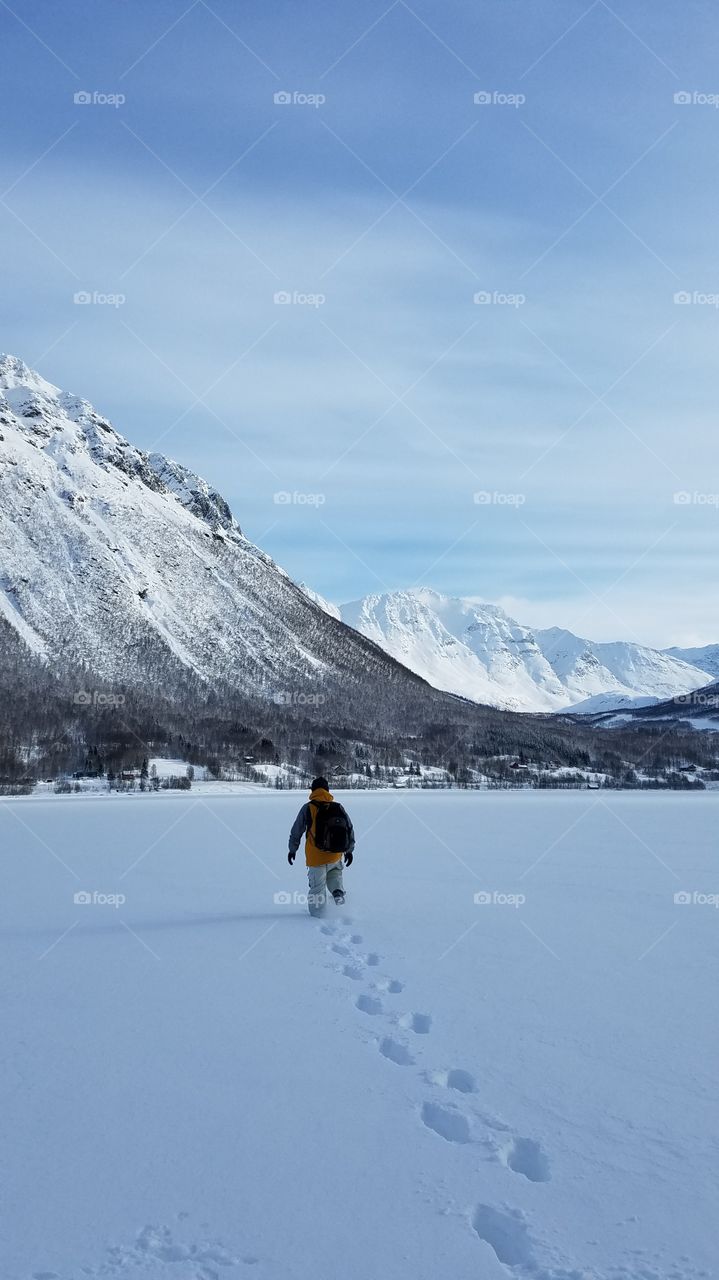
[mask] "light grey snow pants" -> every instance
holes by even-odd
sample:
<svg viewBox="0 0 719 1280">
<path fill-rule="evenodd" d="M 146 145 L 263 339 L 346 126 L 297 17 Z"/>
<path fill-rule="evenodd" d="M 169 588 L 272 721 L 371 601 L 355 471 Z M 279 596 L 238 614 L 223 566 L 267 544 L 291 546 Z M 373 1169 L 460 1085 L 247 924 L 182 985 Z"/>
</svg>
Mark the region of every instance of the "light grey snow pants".
<svg viewBox="0 0 719 1280">
<path fill-rule="evenodd" d="M 307 867 L 309 884 L 308 901 L 309 912 L 314 916 L 322 914 L 326 903 L 327 892 L 331 894 L 338 889 L 343 890 L 342 872 L 343 868 L 343 859 L 336 862 L 319 866 L 311 866 Z"/>
</svg>

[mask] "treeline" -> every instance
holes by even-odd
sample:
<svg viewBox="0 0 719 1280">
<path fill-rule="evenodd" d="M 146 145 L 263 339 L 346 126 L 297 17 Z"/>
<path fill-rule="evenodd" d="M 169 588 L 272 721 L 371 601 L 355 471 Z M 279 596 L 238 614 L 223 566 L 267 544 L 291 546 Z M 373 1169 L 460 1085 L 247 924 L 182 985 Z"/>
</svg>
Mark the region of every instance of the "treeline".
<svg viewBox="0 0 719 1280">
<path fill-rule="evenodd" d="M 308 703 L 300 689 L 287 691 L 281 702 L 260 692 L 250 696 L 228 686 L 210 685 L 170 663 L 164 683 L 161 677 L 162 651 L 156 655 L 156 678 L 146 684 L 128 663 L 127 679 L 108 688 L 100 676 L 77 664 L 60 674 L 18 645 L 15 631 L 0 623 L 0 788 L 26 789 L 38 780 L 85 775 L 106 777 L 139 768 L 151 756 L 166 756 L 209 767 L 214 776 L 251 776 L 264 764 L 286 765 L 305 778 L 319 772 L 355 778 L 369 786 L 404 776 L 416 785 L 429 784 L 428 771 L 441 770 L 452 785 L 467 786 L 478 772 L 502 785 L 527 784 L 526 770 L 551 769 L 603 773 L 613 786 L 640 786 L 655 778 L 665 785 L 689 786 L 686 768 L 719 769 L 719 735 L 644 721 L 613 729 L 597 728 L 580 717 L 527 715 L 496 711 L 435 691 L 419 680 L 393 679 L 378 685 L 374 676 L 330 683 Z"/>
</svg>

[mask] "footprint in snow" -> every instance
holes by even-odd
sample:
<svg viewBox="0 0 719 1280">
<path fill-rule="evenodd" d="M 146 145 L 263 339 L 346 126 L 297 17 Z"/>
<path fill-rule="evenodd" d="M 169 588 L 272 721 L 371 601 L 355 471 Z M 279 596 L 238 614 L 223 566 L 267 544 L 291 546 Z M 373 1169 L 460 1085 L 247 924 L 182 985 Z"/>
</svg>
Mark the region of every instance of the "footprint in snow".
<svg viewBox="0 0 719 1280">
<path fill-rule="evenodd" d="M 177 1241 L 167 1225 L 146 1225 L 137 1235 L 131 1245 L 114 1245 L 107 1248 L 104 1262 L 100 1269 L 85 1267 L 81 1271 L 88 1276 L 149 1273 L 157 1276 L 166 1274 L 166 1264 L 182 1264 L 177 1272 L 194 1280 L 217 1280 L 240 1264 L 253 1265 L 260 1259 L 248 1253 L 239 1258 L 218 1242 L 206 1238 L 187 1244 Z M 55 1273 L 37 1273 L 33 1274 L 33 1280 L 61 1280 Z M 183 1221 L 190 1217 L 188 1213 L 179 1213 L 177 1219 Z M 200 1223 L 202 1230 L 208 1229 L 208 1224 Z"/>
<path fill-rule="evenodd" d="M 368 994 L 361 994 L 357 999 L 355 1003 L 357 1009 L 367 1014 L 375 1016 L 383 1013 L 383 1007 L 380 999 Z"/>
<path fill-rule="evenodd" d="M 382 1056 L 398 1065 L 413 1065 L 414 1059 L 407 1047 L 400 1042 L 390 1037 L 384 1037 L 380 1043 L 379 1050 Z"/>
<path fill-rule="evenodd" d="M 461 1112 L 430 1102 L 425 1102 L 422 1107 L 421 1118 L 426 1127 L 430 1129 L 448 1142 L 465 1144 L 471 1141 L 470 1129 L 467 1119 Z"/>
<path fill-rule="evenodd" d="M 185 1261 L 192 1257 L 194 1251 L 191 1247 L 175 1241 L 169 1229 L 165 1226 L 157 1227 L 148 1225 L 141 1231 L 136 1240 L 136 1249 L 143 1254 L 167 1262 Z"/>
<path fill-rule="evenodd" d="M 377 967 L 380 963 L 380 956 L 376 952 L 371 952 L 365 956 L 365 962 L 368 966 L 373 967 Z"/>
<path fill-rule="evenodd" d="M 462 1093 L 467 1094 L 476 1092 L 476 1084 L 474 1076 L 468 1071 L 461 1069 L 451 1069 L 446 1072 L 440 1074 L 435 1081 L 444 1087 Z"/>
<path fill-rule="evenodd" d="M 353 980 L 360 980 L 364 977 L 363 970 L 354 965 L 350 964 L 346 964 L 343 968 L 342 971 L 345 976 Z"/>
<path fill-rule="evenodd" d="M 363 939 L 362 935 L 358 934 L 351 934 L 349 941 L 354 945 L 361 945 Z"/>
<path fill-rule="evenodd" d="M 500 1210 L 485 1204 L 479 1204 L 475 1210 L 472 1220 L 473 1229 L 482 1241 L 489 1245 L 500 1263 L 509 1266 L 523 1266 L 533 1270 L 536 1265 L 526 1225 L 523 1216 L 519 1210 Z"/>
<path fill-rule="evenodd" d="M 550 1182 L 549 1162 L 540 1145 L 537 1141 L 525 1138 L 516 1138 L 508 1148 L 502 1154 L 503 1162 L 513 1171 L 522 1175 L 532 1182 Z"/>
<path fill-rule="evenodd" d="M 343 945 L 339 943 L 333 943 L 330 948 L 332 952 L 345 957 L 349 956 L 351 953 L 348 948 Z"/>
<path fill-rule="evenodd" d="M 398 980 L 392 979 L 377 985 L 378 985 L 378 988 L 391 994 L 400 994 L 404 988 L 404 984 Z"/>
<path fill-rule="evenodd" d="M 410 1013 L 403 1016 L 400 1020 L 400 1025 L 405 1029 L 411 1030 L 416 1034 L 428 1034 L 431 1028 L 432 1020 L 430 1015 L 419 1013 Z"/>
<path fill-rule="evenodd" d="M 531 1274 L 541 1280 L 580 1280 L 590 1275 L 590 1268 L 545 1268 L 538 1264 L 533 1244 L 528 1231 L 525 1217 L 521 1210 L 507 1207 L 501 1209 L 485 1204 L 477 1204 L 471 1219 L 471 1224 L 479 1239 L 490 1247 L 500 1263 L 509 1268 L 517 1268 L 516 1275 L 526 1276 Z M 612 1269 L 612 1275 L 644 1277 L 648 1280 L 663 1280 L 667 1273 L 659 1273 L 653 1266 L 636 1269 L 643 1250 L 632 1250 L 632 1264 Z M 696 1271 L 692 1266 L 687 1270 L 675 1266 L 668 1274 L 678 1280 L 687 1280 L 710 1275 L 704 1271 Z M 679 1261 L 685 1263 L 690 1260 L 684 1255 Z M 592 1277 L 596 1273 L 591 1269 Z"/>
</svg>

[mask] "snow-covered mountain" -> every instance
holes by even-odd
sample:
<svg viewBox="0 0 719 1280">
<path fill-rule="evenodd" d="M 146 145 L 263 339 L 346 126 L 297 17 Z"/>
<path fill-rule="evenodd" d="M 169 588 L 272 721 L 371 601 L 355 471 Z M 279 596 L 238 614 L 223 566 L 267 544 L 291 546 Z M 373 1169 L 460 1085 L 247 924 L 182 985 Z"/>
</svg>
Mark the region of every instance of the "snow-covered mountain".
<svg viewBox="0 0 719 1280">
<path fill-rule="evenodd" d="M 425 588 L 369 596 L 340 607 L 341 619 L 367 636 L 436 687 L 505 709 L 528 711 L 556 711 L 576 707 L 583 711 L 669 698 L 709 683 L 710 673 L 670 655 L 628 642 L 596 644 L 559 628 L 534 631 L 511 618 L 499 606 L 444 596 Z"/>
<path fill-rule="evenodd" d="M 385 648 L 393 656 L 439 688 L 458 693 L 479 702 L 517 710 L 550 710 L 566 704 L 568 699 L 530 630 L 511 619 L 501 608 L 443 596 L 429 589 L 415 589 L 372 596 L 341 606 L 341 619 Z"/>
<path fill-rule="evenodd" d="M 162 692 L 168 679 L 176 689 L 190 675 L 222 694 L 228 689 L 279 701 L 294 693 L 309 706 L 319 690 L 343 689 L 350 697 L 363 681 L 380 682 L 379 703 L 389 684 L 400 684 L 407 702 L 414 692 L 435 696 L 419 680 L 309 600 L 268 555 L 248 541 L 223 498 L 198 476 L 164 456 L 135 449 L 86 401 L 58 389 L 13 356 L 0 359 L 0 625 L 4 642 L 30 650 L 56 670 L 82 667 L 96 680 L 143 686 L 150 672 Z"/>
<path fill-rule="evenodd" d="M 607 721 L 600 721 L 605 724 L 624 724 L 630 721 L 635 724 L 662 723 L 668 725 L 681 725 L 690 724 L 693 729 L 714 732 L 719 732 L 719 683 L 715 683 L 659 703 L 654 702 L 651 706 L 633 709 L 630 714 L 621 713 Z"/>
<path fill-rule="evenodd" d="M 719 679 L 719 644 L 708 645 L 708 646 L 692 648 L 683 648 L 675 647 L 663 650 L 668 656 L 681 660 L 697 667 L 709 673 L 715 680 Z"/>
<path fill-rule="evenodd" d="M 658 698 L 650 696 L 632 696 L 616 692 L 596 694 L 572 705 L 564 710 L 571 710 L 572 714 L 579 714 L 593 716 L 620 710 L 631 711 L 658 704 Z"/>
<path fill-rule="evenodd" d="M 303 582 L 299 584 L 300 588 L 307 597 L 327 614 L 337 620 L 341 620 L 341 612 L 339 607 L 326 599 Z"/>
<path fill-rule="evenodd" d="M 388 708 L 389 689 L 397 692 L 397 708 L 447 709 L 446 699 L 419 680 L 475 701 L 515 710 L 556 710 L 602 695 L 666 699 L 708 683 L 712 675 L 673 656 L 627 644 L 595 645 L 558 629 L 534 633 L 495 606 L 451 599 L 427 590 L 396 592 L 337 608 L 306 588 L 302 589 L 244 535 L 223 497 L 181 464 L 132 446 L 86 401 L 58 389 L 15 357 L 1 356 L 0 369 L 0 640 L 45 661 L 53 671 L 84 669 L 94 680 L 166 691 L 191 678 L 223 698 L 229 691 L 308 706 L 319 693 L 364 707 Z"/>
<path fill-rule="evenodd" d="M 571 632 L 560 628 L 550 628 L 535 632 L 538 643 L 569 696 L 567 701 L 571 705 L 606 694 L 620 695 L 630 701 L 641 699 L 663 700 L 705 685 L 711 677 L 704 669 L 645 646 L 625 641 L 599 643 L 578 637 Z"/>
</svg>

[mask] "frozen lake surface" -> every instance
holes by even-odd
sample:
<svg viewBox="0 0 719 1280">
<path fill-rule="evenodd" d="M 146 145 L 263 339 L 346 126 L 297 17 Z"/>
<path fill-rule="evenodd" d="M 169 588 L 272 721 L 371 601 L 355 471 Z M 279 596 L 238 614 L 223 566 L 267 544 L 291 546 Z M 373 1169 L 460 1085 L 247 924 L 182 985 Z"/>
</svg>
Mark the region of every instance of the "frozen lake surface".
<svg viewBox="0 0 719 1280">
<path fill-rule="evenodd" d="M 1 1280 L 172 1280 L 381 1280 L 687 1280 L 715 1275 L 717 1203 L 716 976 L 719 880 L 716 795 L 580 793 L 353 793 L 344 797 L 359 837 L 355 863 L 345 874 L 348 905 L 312 922 L 303 904 L 304 868 L 286 864 L 287 833 L 303 795 L 267 792 L 222 797 L 182 794 L 0 801 L 4 1132 L 0 1152 L 5 1209 L 0 1235 Z"/>
</svg>

